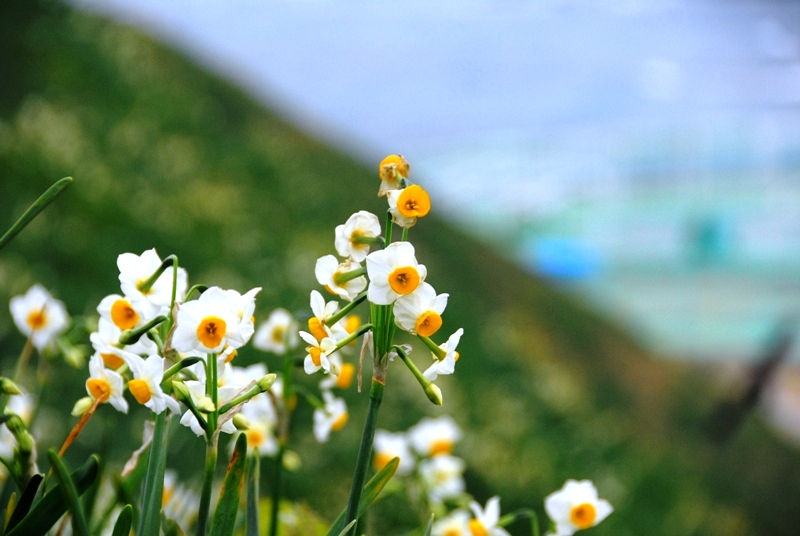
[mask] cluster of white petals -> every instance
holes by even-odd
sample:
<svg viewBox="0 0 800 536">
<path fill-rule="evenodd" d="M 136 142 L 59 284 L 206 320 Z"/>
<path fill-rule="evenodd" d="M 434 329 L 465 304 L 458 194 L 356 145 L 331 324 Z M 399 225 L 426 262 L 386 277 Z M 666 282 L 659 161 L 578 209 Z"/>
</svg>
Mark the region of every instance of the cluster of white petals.
<svg viewBox="0 0 800 536">
<path fill-rule="evenodd" d="M 29 338 L 34 347 L 41 352 L 52 346 L 57 336 L 61 334 L 67 327 L 69 323 L 69 317 L 62 301 L 56 300 L 42 285 L 36 284 L 27 291 L 25 295 L 13 297 L 10 301 L 10 311 L 15 324 L 22 334 Z"/>
<path fill-rule="evenodd" d="M 544 503 L 546 512 L 555 524 L 556 530 L 555 536 L 572 536 L 575 532 L 595 526 L 613 512 L 613 508 L 608 501 L 599 498 L 597 489 L 591 481 L 587 480 L 578 481 L 574 480 L 567 480 L 563 487 L 546 498 Z"/>
<path fill-rule="evenodd" d="M 285 309 L 279 308 L 272 311 L 265 322 L 260 324 L 253 337 L 253 346 L 260 350 L 278 355 L 283 355 L 289 350 L 295 348 L 298 343 L 298 330 L 297 323 L 293 316 Z"/>
<path fill-rule="evenodd" d="M 346 404 L 344 400 L 336 397 L 329 391 L 322 391 L 324 407 L 315 409 L 313 416 L 313 429 L 315 437 L 321 443 L 327 441 L 331 432 L 340 430 L 347 423 L 349 416 Z"/>
</svg>

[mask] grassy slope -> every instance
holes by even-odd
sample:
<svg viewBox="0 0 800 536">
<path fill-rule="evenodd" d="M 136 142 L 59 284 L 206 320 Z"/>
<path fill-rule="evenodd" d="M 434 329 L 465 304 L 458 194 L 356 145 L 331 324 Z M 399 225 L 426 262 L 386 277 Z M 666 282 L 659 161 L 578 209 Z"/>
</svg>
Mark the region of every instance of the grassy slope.
<svg viewBox="0 0 800 536">
<path fill-rule="evenodd" d="M 56 5 L 13 1 L 0 6 L 0 227 L 5 227 L 53 180 L 71 174 L 77 182 L 61 201 L 37 220 L 0 258 L 0 303 L 39 280 L 57 291 L 73 313 L 89 312 L 102 296 L 117 289 L 115 262 L 118 253 L 156 247 L 162 255 L 176 252 L 194 280 L 242 289 L 260 285 L 259 316 L 280 305 L 296 310 L 307 308 L 308 290 L 316 288 L 312 267 L 317 256 L 333 252 L 333 227 L 358 209 L 380 212 L 376 173 L 297 130 L 228 85 L 136 32 Z M 595 534 L 794 534 L 800 515 L 795 505 L 800 497 L 800 460 L 752 419 L 730 445 L 720 451 L 699 433 L 700 424 L 714 403 L 707 380 L 695 370 L 651 360 L 618 330 L 431 216 L 411 232 L 435 287 L 452 295 L 443 331 L 466 328 L 457 376 L 442 381 L 447 411 L 469 430 L 459 452 L 469 461 L 469 488 L 482 499 L 500 492 L 505 510 L 535 504 L 569 477 L 593 478 L 618 510 Z M 305 436 L 297 444 L 306 465 L 289 483 L 291 494 L 305 497 L 327 516 L 343 506 L 366 398 L 351 392 L 352 424 L 322 448 Z M 425 414 L 437 414 L 401 365 L 390 370 L 389 387 L 380 425 L 401 431 Z M 122 459 L 132 440 L 114 431 L 121 420 L 107 411 L 93 441 L 76 445 L 74 456 L 102 445 L 112 459 Z M 84 371 L 62 375 L 45 399 L 67 407 L 81 394 Z M 171 464 L 200 469 L 200 441 L 180 431 L 172 443 L 177 452 Z M 4 309 L 0 311 L 0 356 L 9 361 L 22 344 Z M 393 512 L 388 500 L 380 517 L 403 525 L 404 511 Z M 127 421 L 133 434 L 143 414 L 138 412 Z M 56 417 L 52 437 L 67 433 Z M 311 417 L 304 408 L 297 419 Z"/>
</svg>

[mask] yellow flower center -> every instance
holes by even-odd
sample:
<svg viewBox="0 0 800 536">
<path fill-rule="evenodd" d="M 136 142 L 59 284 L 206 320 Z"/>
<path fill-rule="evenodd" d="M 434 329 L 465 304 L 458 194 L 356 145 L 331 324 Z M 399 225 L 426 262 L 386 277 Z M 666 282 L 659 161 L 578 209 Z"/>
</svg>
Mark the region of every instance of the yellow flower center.
<svg viewBox="0 0 800 536">
<path fill-rule="evenodd" d="M 376 470 L 379 470 L 386 466 L 386 465 L 395 457 L 387 453 L 381 452 L 377 452 L 373 459 L 373 465 Z"/>
<path fill-rule="evenodd" d="M 392 271 L 388 279 L 390 286 L 397 294 L 404 295 L 409 294 L 417 288 L 420 282 L 420 278 L 416 268 L 412 266 L 398 267 Z"/>
<path fill-rule="evenodd" d="M 593 526 L 596 518 L 596 509 L 591 503 L 584 503 L 573 508 L 570 513 L 570 519 L 573 524 L 581 529 L 586 529 Z"/>
<path fill-rule="evenodd" d="M 321 366 L 321 356 L 322 352 L 321 348 L 317 347 L 309 347 L 308 351 L 312 361 L 314 365 L 318 367 Z"/>
<path fill-rule="evenodd" d="M 335 384 L 335 387 L 342 389 L 348 389 L 352 383 L 353 375 L 354 377 L 355 368 L 353 364 L 349 363 L 344 363 L 341 367 L 339 375 Z"/>
<path fill-rule="evenodd" d="M 207 348 L 213 348 L 218 347 L 226 333 L 226 322 L 221 318 L 213 316 L 209 316 L 202 319 L 197 329 L 197 335 L 200 342 Z"/>
<path fill-rule="evenodd" d="M 354 314 L 346 317 L 345 328 L 346 331 L 351 334 L 355 332 L 361 325 L 361 320 L 360 315 Z"/>
<path fill-rule="evenodd" d="M 119 329 L 124 330 L 131 329 L 136 326 L 139 320 L 139 316 L 128 301 L 120 298 L 113 303 L 110 312 L 112 321 Z"/>
<path fill-rule="evenodd" d="M 468 524 L 470 532 L 471 532 L 472 536 L 488 536 L 489 532 L 479 520 L 475 519 L 471 519 Z"/>
<path fill-rule="evenodd" d="M 101 353 L 100 355 L 104 362 L 106 366 L 114 370 L 118 369 L 125 363 L 123 359 L 115 354 L 109 353 Z"/>
<path fill-rule="evenodd" d="M 107 380 L 100 378 L 90 378 L 87 382 L 86 386 L 90 394 L 95 400 L 99 400 L 102 402 L 106 402 L 110 397 L 111 391 L 111 387 Z"/>
<path fill-rule="evenodd" d="M 174 487 L 165 485 L 162 492 L 162 506 L 166 506 L 172 498 L 174 491 Z"/>
<path fill-rule="evenodd" d="M 146 381 L 139 379 L 133 379 L 128 382 L 128 386 L 129 390 L 136 400 L 142 405 L 146 403 L 151 399 L 152 395 Z"/>
<path fill-rule="evenodd" d="M 225 363 L 228 363 L 232 361 L 238 354 L 237 350 L 233 349 L 231 349 L 231 351 L 227 353 L 226 357 L 225 358 Z"/>
<path fill-rule="evenodd" d="M 342 429 L 348 421 L 349 417 L 348 412 L 344 412 L 332 423 L 331 428 L 334 431 L 338 431 Z"/>
<path fill-rule="evenodd" d="M 451 441 L 447 440 L 437 440 L 432 443 L 430 449 L 430 455 L 434 456 L 442 454 L 448 454 L 452 453 L 454 445 Z"/>
<path fill-rule="evenodd" d="M 278 343 L 282 343 L 284 338 L 285 330 L 284 326 L 278 326 L 273 329 L 271 336 L 273 342 Z"/>
<path fill-rule="evenodd" d="M 428 337 L 437 332 L 442 325 L 442 319 L 440 315 L 433 311 L 428 311 L 419 316 L 415 325 L 415 331 L 420 335 Z"/>
<path fill-rule="evenodd" d="M 397 209 L 400 215 L 408 218 L 423 217 L 427 215 L 431 208 L 430 198 L 427 192 L 421 187 L 417 185 L 411 185 L 404 189 L 397 198 Z"/>
<path fill-rule="evenodd" d="M 398 176 L 404 178 L 408 177 L 410 169 L 409 163 L 400 155 L 391 154 L 382 160 L 379 165 L 379 176 L 381 180 L 396 181 Z"/>
<path fill-rule="evenodd" d="M 254 448 L 261 446 L 264 442 L 265 436 L 261 430 L 256 428 L 251 428 L 246 431 L 246 435 L 247 441 L 249 446 Z"/>
<path fill-rule="evenodd" d="M 456 528 L 447 528 L 443 534 L 443 536 L 462 536 L 462 533 L 460 529 Z"/>
<path fill-rule="evenodd" d="M 323 323 L 316 317 L 311 317 L 308 321 L 308 327 L 310 332 L 315 338 L 320 343 L 324 338 L 328 336 L 327 332 L 323 326 Z"/>
<path fill-rule="evenodd" d="M 44 309 L 38 309 L 30 312 L 27 316 L 26 321 L 29 327 L 33 330 L 38 329 L 42 327 L 46 324 L 47 318 Z"/>
</svg>

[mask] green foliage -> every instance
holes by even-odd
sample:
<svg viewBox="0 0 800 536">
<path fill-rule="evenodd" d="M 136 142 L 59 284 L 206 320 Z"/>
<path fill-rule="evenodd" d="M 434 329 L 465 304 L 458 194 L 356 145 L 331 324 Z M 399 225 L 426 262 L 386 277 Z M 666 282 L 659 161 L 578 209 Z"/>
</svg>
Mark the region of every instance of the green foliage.
<svg viewBox="0 0 800 536">
<path fill-rule="evenodd" d="M 38 198 L 12 226 L 0 239 L 0 250 L 5 246 L 44 209 L 67 187 L 71 184 L 73 179 L 70 177 L 65 177 L 54 184 Z"/>
<path fill-rule="evenodd" d="M 118 516 L 113 529 L 112 536 L 129 536 L 132 524 L 133 512 L 132 506 L 128 504 L 123 507 Z"/>
<path fill-rule="evenodd" d="M 153 440 L 151 444 L 146 473 L 142 491 L 141 514 L 137 534 L 144 536 L 158 536 L 161 523 L 161 512 L 163 491 L 164 475 L 166 468 L 166 463 L 168 439 L 168 426 L 170 419 L 168 412 L 164 411 L 156 416 Z"/>
<path fill-rule="evenodd" d="M 399 464 L 400 459 L 396 457 L 391 460 L 366 483 L 363 490 L 356 518 L 355 522 L 365 513 L 367 509 L 375 500 L 394 474 Z M 336 519 L 329 530 L 326 536 L 335 536 L 348 531 L 345 524 L 346 509 Z"/>
<path fill-rule="evenodd" d="M 215 536 L 229 536 L 233 534 L 240 503 L 240 497 L 244 481 L 247 452 L 247 442 L 245 434 L 239 434 L 228 468 L 220 495 L 211 528 L 211 534 Z"/>
</svg>

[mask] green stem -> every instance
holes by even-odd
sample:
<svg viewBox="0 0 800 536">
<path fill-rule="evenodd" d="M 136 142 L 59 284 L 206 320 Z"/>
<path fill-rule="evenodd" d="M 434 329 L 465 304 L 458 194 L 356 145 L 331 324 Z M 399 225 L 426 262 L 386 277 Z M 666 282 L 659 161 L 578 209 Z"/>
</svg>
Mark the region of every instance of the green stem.
<svg viewBox="0 0 800 536">
<path fill-rule="evenodd" d="M 418 381 L 425 389 L 431 382 L 423 376 L 422 372 L 420 371 L 402 348 L 398 346 L 394 346 L 393 348 Z"/>
<path fill-rule="evenodd" d="M 170 255 L 163 260 L 161 264 L 149 278 L 137 285 L 136 289 L 143 293 L 147 292 L 164 272 L 168 267 L 173 266 L 177 267 L 177 257 L 173 255 Z"/>
<path fill-rule="evenodd" d="M 403 228 L 401 239 L 401 241 L 406 242 L 408 241 L 409 228 Z"/>
<path fill-rule="evenodd" d="M 371 323 L 361 325 L 356 331 L 355 331 L 344 338 L 337 342 L 336 349 L 332 353 L 337 351 L 346 346 L 368 331 L 374 328 Z"/>
<path fill-rule="evenodd" d="M 165 316 L 161 315 L 156 317 L 141 327 L 131 330 L 124 331 L 120 336 L 116 346 L 122 348 L 127 345 L 136 343 L 140 338 L 144 334 L 156 326 L 168 319 Z"/>
<path fill-rule="evenodd" d="M 351 491 L 344 523 L 346 525 L 356 519 L 367 472 L 371 457 L 378 412 L 383 396 L 385 388 L 384 384 L 373 379 L 371 384 L 369 404 L 356 463 Z"/>
<path fill-rule="evenodd" d="M 365 266 L 351 271 L 342 273 L 338 272 L 334 274 L 333 279 L 335 284 L 340 286 L 349 281 L 367 274 Z"/>
<path fill-rule="evenodd" d="M 371 236 L 357 235 L 352 237 L 352 243 L 357 244 L 382 245 L 383 245 L 383 238 L 376 236 L 375 237 Z"/>
<path fill-rule="evenodd" d="M 0 250 L 4 247 L 26 226 L 43 210 L 68 186 L 74 181 L 71 177 L 65 177 L 55 183 L 38 198 L 0 239 Z"/>
<path fill-rule="evenodd" d="M 250 456 L 250 463 L 248 479 L 246 536 L 259 536 L 260 532 L 259 527 L 259 493 L 260 471 L 260 455 L 256 449 Z"/>
<path fill-rule="evenodd" d="M 446 356 L 446 352 L 428 337 L 420 335 L 416 335 L 431 351 L 441 362 Z"/>
<path fill-rule="evenodd" d="M 208 414 L 207 423 L 208 423 L 207 436 L 210 443 L 216 432 L 219 412 L 218 409 L 218 395 L 217 362 L 217 356 L 214 352 L 206 356 L 206 395 L 212 400 L 215 410 Z"/>
<path fill-rule="evenodd" d="M 352 311 L 356 307 L 366 299 L 367 295 L 367 291 L 365 291 L 360 294 L 351 302 L 344 307 L 326 320 L 325 323 L 328 326 L 332 326 Z"/>
<path fill-rule="evenodd" d="M 141 536 L 158 536 L 159 532 L 163 490 L 163 483 L 166 463 L 169 417 L 165 411 L 156 416 L 153 440 L 150 449 L 146 474 L 142 494 L 142 511 L 137 534 Z"/>
<path fill-rule="evenodd" d="M 186 301 L 188 301 L 193 293 L 196 291 L 200 294 L 204 293 L 208 288 L 208 286 L 206 285 L 200 284 L 196 284 L 191 287 L 188 291 L 186 295 Z"/>
<path fill-rule="evenodd" d="M 210 505 L 212 486 L 217 460 L 217 453 L 216 434 L 213 440 L 207 444 L 204 474 L 198 517 L 197 532 L 197 536 L 205 536 L 207 528 Z"/>
<path fill-rule="evenodd" d="M 270 529 L 269 536 L 277 536 L 278 532 L 278 517 L 280 505 L 282 487 L 283 455 L 285 450 L 285 446 L 281 444 L 276 459 L 276 463 L 275 474 L 273 483 L 271 509 L 270 524 Z"/>
<path fill-rule="evenodd" d="M 391 213 L 387 210 L 386 214 L 385 231 L 385 246 L 387 246 L 391 243 L 392 235 L 392 228 L 393 222 Z"/>
<path fill-rule="evenodd" d="M 190 356 L 185 358 L 179 362 L 168 369 L 164 372 L 162 381 L 165 381 L 172 376 L 184 368 L 191 366 L 200 361 L 202 358 L 194 356 Z"/>
<path fill-rule="evenodd" d="M 218 409 L 218 413 L 222 415 L 237 405 L 243 403 L 247 401 L 251 398 L 263 392 L 259 386 L 257 384 L 241 395 L 235 398 Z"/>
</svg>

